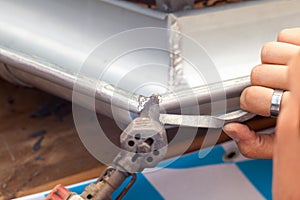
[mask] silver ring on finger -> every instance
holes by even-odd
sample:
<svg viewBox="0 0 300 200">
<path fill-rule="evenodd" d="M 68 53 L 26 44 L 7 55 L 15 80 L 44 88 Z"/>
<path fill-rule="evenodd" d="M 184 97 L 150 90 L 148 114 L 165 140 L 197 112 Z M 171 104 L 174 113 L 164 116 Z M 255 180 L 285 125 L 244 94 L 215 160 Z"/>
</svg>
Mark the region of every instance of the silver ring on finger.
<svg viewBox="0 0 300 200">
<path fill-rule="evenodd" d="M 273 117 L 278 117 L 280 110 L 281 103 L 282 97 L 284 93 L 284 91 L 283 90 L 275 89 L 272 96 L 270 110 L 270 116 Z"/>
</svg>

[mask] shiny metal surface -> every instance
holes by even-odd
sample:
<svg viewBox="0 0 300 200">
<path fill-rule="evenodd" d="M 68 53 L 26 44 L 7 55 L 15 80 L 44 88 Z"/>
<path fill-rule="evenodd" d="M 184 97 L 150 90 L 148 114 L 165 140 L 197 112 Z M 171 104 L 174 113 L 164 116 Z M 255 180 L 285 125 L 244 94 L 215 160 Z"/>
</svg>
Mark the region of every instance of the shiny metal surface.
<svg viewBox="0 0 300 200">
<path fill-rule="evenodd" d="M 221 119 L 208 115 L 202 115 L 198 116 L 194 115 L 187 115 L 167 114 L 162 114 L 161 113 L 160 118 L 161 123 L 168 125 L 177 126 L 195 127 L 204 128 L 222 128 L 224 124 L 224 121 Z"/>
<path fill-rule="evenodd" d="M 282 90 L 275 89 L 272 96 L 270 110 L 270 116 L 273 117 L 278 117 L 280 110 L 281 104 L 281 100 L 284 93 L 284 91 Z"/>
<path fill-rule="evenodd" d="M 0 0 L 0 6 L 3 10 L 0 14 L 0 60 L 10 66 L 8 71 L 6 67 L 2 66 L 0 70 L 0 76 L 4 77 L 15 84 L 30 85 L 52 93 L 67 99 L 72 100 L 72 91 L 74 84 L 78 77 L 77 73 L 95 47 L 112 35 L 134 28 L 144 27 L 146 21 L 148 26 L 159 27 L 165 27 L 165 14 L 124 2 L 118 1 L 78 0 L 73 1 L 67 0 L 62 1 L 32 0 L 25 1 L 16 0 L 10 1 Z M 86 93 L 94 89 L 95 85 L 100 86 L 96 92 L 96 107 L 97 111 L 112 117 L 111 108 L 112 94 L 115 96 L 114 100 L 120 121 L 128 123 L 132 120 L 129 111 L 136 113 L 140 111 L 143 101 L 143 97 L 139 95 L 135 95 L 124 90 L 119 90 L 106 82 L 93 80 L 93 77 L 83 76 L 79 78 Z M 81 99 L 77 99 L 79 104 L 85 106 L 91 106 L 85 104 L 85 95 L 83 94 Z M 115 73 L 106 75 L 106 80 L 113 80 Z M 168 64 L 168 55 L 161 56 Z M 137 63 L 143 61 L 145 57 L 138 59 L 134 59 Z M 140 76 L 140 83 L 145 77 Z M 94 70 L 88 73 L 93 74 Z"/>
<path fill-rule="evenodd" d="M 223 88 L 226 94 L 227 100 L 235 97 L 239 97 L 241 93 L 244 89 L 250 85 L 250 79 L 249 75 L 244 77 L 236 78 L 235 79 L 223 81 L 222 83 L 216 83 L 208 85 L 198 86 L 200 87 L 194 87 L 189 90 L 176 91 L 176 93 L 169 93 L 163 94 L 161 98 L 160 107 L 165 110 L 173 110 L 180 107 L 181 104 L 186 106 L 190 105 L 192 106 L 195 99 L 201 104 L 210 103 L 211 101 L 211 94 L 216 97 L 220 96 L 220 101 L 224 100 L 222 98 Z M 239 99 L 236 103 L 236 108 L 240 107 L 239 106 Z"/>
<path fill-rule="evenodd" d="M 76 80 L 80 79 L 82 91 L 82 98 L 76 100 L 78 104 L 85 106 L 85 96 L 97 86 L 95 98 L 97 111 L 112 117 L 111 105 L 118 110 L 120 120 L 128 124 L 132 119 L 132 115 L 140 112 L 149 95 L 155 93 L 161 95 L 161 110 L 178 110 L 180 106 L 179 102 L 183 102 L 187 105 L 192 104 L 190 93 L 192 91 L 199 104 L 209 104 L 211 94 L 217 95 L 222 93 L 222 86 L 228 99 L 234 99 L 230 107 L 239 108 L 238 98 L 242 90 L 250 84 L 248 76 L 252 67 L 259 63 L 259 50 L 264 43 L 275 39 L 278 31 L 284 28 L 294 26 L 300 26 L 300 1 L 294 0 L 263 0 L 205 9 L 168 14 L 138 6 L 134 4 L 122 1 L 74 0 L 29 0 L 25 1 L 17 0 L 0 0 L 0 61 L 7 65 L 0 66 L 0 75 L 15 83 L 33 86 L 71 100 L 73 87 Z M 145 51 L 132 53 L 114 63 L 112 69 L 99 81 L 92 77 L 83 74 L 77 75 L 78 71 L 95 48 L 111 36 L 130 29 L 148 27 L 169 28 L 184 34 L 203 46 L 214 62 L 224 83 L 211 83 L 210 87 L 206 86 L 204 81 L 195 76 L 195 72 L 190 65 L 182 57 L 199 57 L 199 52 L 189 48 L 185 38 L 181 38 L 176 34 L 152 38 L 157 43 L 165 43 L 166 48 L 176 49 L 176 53 L 172 55 L 165 52 Z M 132 66 L 140 65 L 146 62 L 146 71 L 137 71 L 124 79 L 121 69 L 136 69 Z M 167 92 L 165 87 L 172 85 L 177 87 L 176 95 Z M 136 90 L 139 86 L 150 82 L 155 84 Z M 88 74 L 92 74 L 100 69 L 92 67 Z M 188 85 L 191 89 L 181 89 L 181 84 Z M 121 43 L 112 43 L 113 47 L 117 49 Z M 141 37 L 155 37 L 152 35 L 142 35 Z M 118 84 L 118 79 L 123 79 L 122 84 Z"/>
<path fill-rule="evenodd" d="M 133 4 L 129 4 L 131 9 L 130 11 L 127 2 L 126 7 L 120 2 L 119 6 L 113 5 L 114 1 L 82 0 L 55 0 L 51 1 L 43 0 L 27 0 L 26 2 L 21 0 L 10 0 L 12 1 L 0 0 L 1 11 L 0 30 L 0 42 L 1 46 L 32 56 L 32 59 L 39 58 L 62 67 L 67 71 L 71 72 L 77 72 L 91 51 L 102 42 L 111 36 L 127 30 L 140 27 L 144 27 L 146 22 L 147 26 L 160 27 L 165 27 L 164 19 L 165 15 Z M 144 14 L 139 14 L 136 10 L 140 10 Z"/>
<path fill-rule="evenodd" d="M 160 119 L 161 123 L 169 125 L 178 126 L 196 127 L 205 128 L 222 128 L 226 123 L 235 122 L 244 122 L 249 120 L 256 116 L 255 114 L 250 113 L 240 110 L 236 110 L 238 111 L 233 111 L 219 116 L 203 115 L 186 115 L 166 114 L 162 114 L 160 115 Z"/>
<path fill-rule="evenodd" d="M 277 40 L 277 35 L 282 29 L 300 26 L 300 0 L 260 0 L 258 1 L 246 1 L 239 3 L 225 5 L 221 7 L 213 7 L 201 10 L 195 10 L 188 12 L 183 12 L 175 13 L 178 25 L 178 29 L 184 34 L 192 38 L 200 44 L 207 52 L 215 64 L 223 80 L 227 80 L 232 79 L 250 74 L 252 68 L 260 63 L 260 52 L 262 47 L 265 43 Z M 182 40 L 182 56 L 192 55 L 197 56 L 197 52 L 190 48 L 186 40 Z M 187 69 L 188 63 L 183 63 Z"/>
<path fill-rule="evenodd" d="M 249 120 L 255 117 L 257 115 L 252 113 L 251 113 L 241 110 L 237 110 L 235 111 L 234 111 L 227 113 L 223 115 L 217 116 L 220 120 L 221 119 L 225 121 L 225 123 L 236 122 L 244 122 Z"/>
</svg>

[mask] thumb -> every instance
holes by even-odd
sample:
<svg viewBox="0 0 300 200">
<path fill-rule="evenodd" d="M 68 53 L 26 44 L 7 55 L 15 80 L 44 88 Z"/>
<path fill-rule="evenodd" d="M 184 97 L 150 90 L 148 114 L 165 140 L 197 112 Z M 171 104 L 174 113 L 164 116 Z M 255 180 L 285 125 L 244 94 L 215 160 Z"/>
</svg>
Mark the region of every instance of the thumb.
<svg viewBox="0 0 300 200">
<path fill-rule="evenodd" d="M 252 129 L 251 131 L 248 126 L 238 123 L 230 123 L 226 125 L 225 125 L 223 129 L 226 134 L 230 137 L 236 141 L 240 151 L 245 157 L 252 158 L 258 158 L 271 159 L 273 154 L 273 150 L 274 134 L 259 134 L 255 133 Z"/>
</svg>

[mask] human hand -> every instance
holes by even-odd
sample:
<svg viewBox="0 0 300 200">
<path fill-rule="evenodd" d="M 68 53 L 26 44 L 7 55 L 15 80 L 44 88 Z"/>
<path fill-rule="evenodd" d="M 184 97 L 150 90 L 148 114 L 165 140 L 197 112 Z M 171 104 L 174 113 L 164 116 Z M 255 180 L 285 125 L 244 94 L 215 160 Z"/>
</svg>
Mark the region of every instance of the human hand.
<svg viewBox="0 0 300 200">
<path fill-rule="evenodd" d="M 300 48 L 300 28 L 295 28 L 293 29 L 286 29 L 280 32 L 278 36 L 277 42 L 270 42 L 263 46 L 261 53 L 261 64 L 253 68 L 251 75 L 251 82 L 252 86 L 245 89 L 241 95 L 240 104 L 242 109 L 263 116 L 270 116 L 270 109 L 271 99 L 275 88 L 285 90 L 281 103 L 281 107 L 284 107 L 290 99 L 290 88 L 288 84 L 288 64 L 292 58 L 297 54 Z M 251 158 L 272 158 L 273 152 L 274 134 L 258 134 L 251 130 L 245 125 L 237 123 L 229 123 L 224 128 L 224 132 L 236 141 L 242 154 Z"/>
<path fill-rule="evenodd" d="M 287 85 L 290 91 L 289 99 L 288 100 L 288 104 L 284 105 L 281 110 L 278 118 L 276 130 L 274 143 L 273 166 L 273 200 L 282 199 L 300 199 L 300 192 L 299 188 L 300 178 L 300 174 L 299 172 L 300 166 L 300 99 L 300 50 L 298 55 L 293 58 L 289 65 L 287 76 L 288 78 Z"/>
</svg>

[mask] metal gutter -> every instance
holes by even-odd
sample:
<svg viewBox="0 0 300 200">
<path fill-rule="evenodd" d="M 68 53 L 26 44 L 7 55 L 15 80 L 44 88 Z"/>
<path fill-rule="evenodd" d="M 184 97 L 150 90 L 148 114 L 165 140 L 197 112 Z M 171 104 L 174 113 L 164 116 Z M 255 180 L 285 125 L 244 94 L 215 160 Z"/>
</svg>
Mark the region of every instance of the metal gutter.
<svg viewBox="0 0 300 200">
<path fill-rule="evenodd" d="M 99 84 L 96 90 L 96 99 L 108 104 L 115 102 L 115 106 L 120 108 L 126 110 L 136 113 L 140 113 L 140 104 L 139 99 L 141 99 L 141 96 L 136 94 L 132 94 L 123 90 L 114 87 L 102 81 L 97 80 L 81 75 L 77 74 L 73 74 L 64 70 L 62 67 L 53 64 L 42 60 L 36 57 L 35 58 L 26 56 L 26 55 L 20 52 L 13 52 L 12 50 L 8 50 L 0 46 L 0 60 L 6 63 L 13 65 L 17 69 L 28 73 L 34 76 L 41 78 L 72 91 L 73 87 L 76 82 L 81 85 L 77 86 L 83 88 L 80 92 L 84 95 L 89 95 L 94 89 L 95 84 Z M 37 82 L 33 80 L 31 84 L 33 84 L 39 87 L 43 87 Z M 111 100 L 117 96 L 118 100 L 117 102 Z M 29 78 L 26 82 L 31 82 Z M 59 91 L 57 91 L 57 92 L 59 96 Z M 15 75 L 18 76 L 18 73 Z M 79 79 L 79 82 L 76 81 Z"/>
<path fill-rule="evenodd" d="M 96 100 L 106 103 L 133 113 L 137 114 L 143 109 L 143 104 L 147 101 L 147 97 L 141 95 L 128 92 L 101 81 L 84 76 L 67 72 L 59 66 L 51 64 L 37 58 L 30 58 L 19 52 L 12 52 L 12 50 L 8 50 L 0 46 L 0 60 L 6 63 L 15 65 L 13 66 L 20 71 L 15 71 L 16 76 L 27 80 L 25 81 L 43 88 L 48 86 L 41 85 L 43 83 L 31 77 L 37 77 L 44 79 L 68 90 L 72 91 L 75 83 L 80 84 L 78 87 L 82 88 L 81 93 L 88 96 L 95 91 L 95 96 Z M 166 110 L 173 110 L 180 107 L 179 102 L 189 105 L 189 100 L 191 93 L 196 94 L 199 104 L 210 103 L 210 98 L 210 90 L 215 91 L 223 87 L 225 90 L 228 98 L 232 98 L 238 96 L 241 91 L 250 84 L 249 76 L 231 80 L 229 80 L 222 83 L 217 83 L 210 85 L 201 86 L 192 88 L 191 91 L 181 90 L 183 91 L 177 91 L 176 94 L 172 93 L 162 94 L 160 98 L 161 102 L 161 109 Z M 25 72 L 28 73 L 27 78 L 20 76 L 21 72 Z M 59 90 L 55 90 L 57 95 L 62 96 Z M 99 87 L 93 88 L 97 83 Z M 79 78 L 80 82 L 76 82 Z M 218 95 L 216 94 L 211 94 L 212 95 Z M 71 100 L 70 96 L 68 99 Z"/>
<path fill-rule="evenodd" d="M 273 1 L 264 0 L 257 4 L 253 1 L 245 4 L 240 3 L 223 10 L 223 6 L 205 11 L 195 10 L 168 14 L 138 6 L 124 1 L 92 0 L 27 0 L 26 2 L 15 0 L 8 1 L 0 0 L 0 6 L 4 9 L 0 16 L 0 61 L 6 64 L 0 68 L 0 75 L 20 84 L 33 86 L 52 93 L 72 101 L 72 92 L 75 82 L 79 83 L 83 97 L 95 93 L 97 111 L 112 117 L 111 106 L 120 111 L 120 121 L 127 123 L 131 120 L 132 114 L 138 114 L 141 110 L 148 97 L 142 93 L 132 92 L 126 84 L 120 87 L 109 82 L 114 78 L 119 75 L 119 71 L 127 66 L 140 64 L 147 60 L 154 62 L 162 62 L 170 68 L 168 72 L 152 72 L 135 74 L 131 84 L 138 84 L 138 80 L 146 80 L 150 77 L 161 76 L 161 80 L 176 89 L 176 94 L 168 93 L 161 93 L 161 109 L 168 111 L 179 110 L 180 102 L 192 106 L 196 102 L 191 101 L 191 91 L 199 104 L 209 104 L 212 96 L 219 97 L 221 101 L 224 90 L 228 99 L 234 99 L 233 107 L 239 108 L 239 95 L 244 88 L 250 85 L 249 74 L 252 67 L 258 62 L 259 54 L 259 49 L 264 42 L 273 39 L 273 35 L 281 29 L 289 26 L 300 25 L 300 13 L 297 9 L 300 5 L 299 1 L 293 0 L 288 1 L 280 0 Z M 104 80 L 100 80 L 78 73 L 78 71 L 90 54 L 101 43 L 111 36 L 120 32 L 148 26 L 152 27 L 167 28 L 174 31 L 164 38 L 152 38 L 153 42 L 160 43 L 166 39 L 172 54 L 159 54 L 155 53 L 147 55 L 137 54 L 120 61 L 113 72 Z M 180 33 L 186 35 L 205 47 L 212 59 L 220 70 L 223 83 L 211 83 L 204 85 L 192 79 L 194 71 L 189 71 L 189 64 L 184 61 L 185 57 L 199 57 L 199 51 L 188 49 L 186 41 L 182 38 Z M 234 20 L 224 20 L 231 16 L 238 16 L 242 16 L 236 24 Z M 274 13 L 270 11 L 280 5 L 285 9 Z M 266 4 L 268 13 L 263 16 L 258 15 L 264 11 Z M 84 98 L 78 100 L 78 104 L 85 106 Z M 249 25 L 242 22 L 252 22 L 253 29 L 248 29 Z M 114 48 L 119 49 L 120 43 L 115 43 Z M 153 35 L 141 35 L 141 37 L 153 37 Z M 124 42 L 135 43 L 134 39 Z M 184 89 L 188 85 L 192 85 L 190 89 Z M 154 89 L 149 89 L 149 92 L 155 93 Z M 293 16 L 288 22 L 286 18 Z M 253 38 L 247 40 L 248 35 Z M 87 74 L 93 74 L 92 70 Z"/>
</svg>

